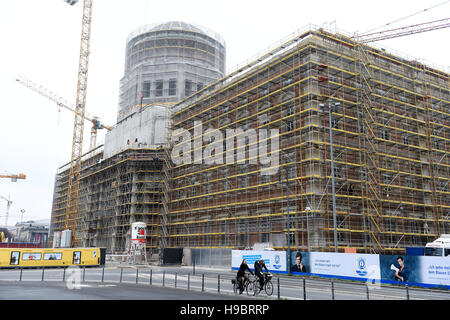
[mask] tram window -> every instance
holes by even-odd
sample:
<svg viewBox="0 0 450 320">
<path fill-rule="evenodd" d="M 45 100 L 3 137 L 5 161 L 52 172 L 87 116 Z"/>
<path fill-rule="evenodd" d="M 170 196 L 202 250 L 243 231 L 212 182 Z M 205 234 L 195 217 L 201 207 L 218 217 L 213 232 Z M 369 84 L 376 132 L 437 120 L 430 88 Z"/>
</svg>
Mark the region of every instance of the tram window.
<svg viewBox="0 0 450 320">
<path fill-rule="evenodd" d="M 44 256 L 44 260 L 61 260 L 62 258 L 62 253 L 45 253 Z"/>
<path fill-rule="evenodd" d="M 30 260 L 28 261 L 35 260 L 41 260 L 42 254 L 40 253 L 23 253 L 22 256 L 22 260 Z"/>
<path fill-rule="evenodd" d="M 450 248 L 446 248 L 444 252 L 444 256 L 450 256 Z"/>
<path fill-rule="evenodd" d="M 11 252 L 10 266 L 11 265 L 17 265 L 19 264 L 20 252 L 14 251 L 16 252 Z"/>
<path fill-rule="evenodd" d="M 73 264 L 80 264 L 81 260 L 81 252 L 77 251 L 76 250 L 73 254 Z"/>
</svg>

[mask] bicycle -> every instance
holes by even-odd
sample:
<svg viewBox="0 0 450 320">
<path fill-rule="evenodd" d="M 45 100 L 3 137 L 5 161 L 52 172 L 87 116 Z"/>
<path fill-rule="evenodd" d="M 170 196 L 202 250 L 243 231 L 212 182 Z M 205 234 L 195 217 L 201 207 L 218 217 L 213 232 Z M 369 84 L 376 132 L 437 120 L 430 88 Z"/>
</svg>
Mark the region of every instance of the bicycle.
<svg viewBox="0 0 450 320">
<path fill-rule="evenodd" d="M 248 295 L 253 295 L 253 283 L 255 280 L 250 279 L 248 275 L 246 274 L 243 281 L 243 291 L 246 291 Z M 233 279 L 232 278 L 233 288 L 233 292 L 236 294 L 238 294 L 239 285 L 238 282 L 238 277 L 237 277 Z"/>
<path fill-rule="evenodd" d="M 273 285 L 271 281 L 273 275 L 265 273 L 264 276 L 263 288 L 267 295 L 270 296 L 273 294 Z M 253 295 L 255 296 L 259 294 L 261 290 L 260 286 L 259 279 L 258 277 L 255 277 L 255 280 L 253 284 Z"/>
</svg>

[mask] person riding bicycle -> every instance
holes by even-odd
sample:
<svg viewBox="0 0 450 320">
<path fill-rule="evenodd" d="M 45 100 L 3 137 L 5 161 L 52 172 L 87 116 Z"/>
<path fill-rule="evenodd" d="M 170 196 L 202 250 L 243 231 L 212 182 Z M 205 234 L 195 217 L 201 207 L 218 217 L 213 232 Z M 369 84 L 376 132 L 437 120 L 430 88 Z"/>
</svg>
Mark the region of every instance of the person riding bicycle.
<svg viewBox="0 0 450 320">
<path fill-rule="evenodd" d="M 258 260 L 260 261 L 256 261 L 254 265 L 255 275 L 258 276 L 260 285 L 260 289 L 263 290 L 264 282 L 264 273 L 262 272 L 264 268 L 266 270 L 267 274 L 270 274 L 269 270 L 267 268 L 263 259 Z"/>
<path fill-rule="evenodd" d="M 253 275 L 253 273 L 250 268 L 249 268 L 245 259 L 244 258 L 237 273 L 237 278 L 239 290 L 239 294 L 243 294 L 242 293 L 244 290 L 244 282 L 247 277 L 245 273 L 247 270 Z"/>
</svg>

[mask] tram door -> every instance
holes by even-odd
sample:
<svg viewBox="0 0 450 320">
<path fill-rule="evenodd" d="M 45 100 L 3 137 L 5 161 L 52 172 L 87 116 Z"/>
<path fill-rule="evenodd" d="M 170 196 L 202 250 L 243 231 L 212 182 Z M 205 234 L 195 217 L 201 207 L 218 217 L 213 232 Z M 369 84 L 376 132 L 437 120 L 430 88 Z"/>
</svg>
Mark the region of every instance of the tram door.
<svg viewBox="0 0 450 320">
<path fill-rule="evenodd" d="M 19 263 L 20 256 L 20 252 L 16 251 L 15 251 L 11 252 L 10 266 L 11 265 L 18 265 Z"/>
<path fill-rule="evenodd" d="M 81 252 L 79 251 L 74 251 L 73 254 L 73 264 L 80 264 L 81 260 Z"/>
</svg>

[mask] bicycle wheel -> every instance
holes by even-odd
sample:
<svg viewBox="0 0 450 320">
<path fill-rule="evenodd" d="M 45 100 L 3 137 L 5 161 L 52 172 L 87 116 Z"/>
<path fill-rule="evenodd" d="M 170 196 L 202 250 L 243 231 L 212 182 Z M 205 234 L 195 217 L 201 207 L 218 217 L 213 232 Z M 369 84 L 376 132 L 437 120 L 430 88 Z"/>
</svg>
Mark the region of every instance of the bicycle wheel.
<svg viewBox="0 0 450 320">
<path fill-rule="evenodd" d="M 266 282 L 265 287 L 265 291 L 268 296 L 271 296 L 273 292 L 273 285 L 271 281 L 267 281 L 269 282 Z"/>
<path fill-rule="evenodd" d="M 260 291 L 260 286 L 258 278 L 257 280 L 256 278 L 253 282 L 253 296 L 254 296 L 258 295 Z"/>
<path fill-rule="evenodd" d="M 254 292 L 253 281 L 250 280 L 246 282 L 246 289 L 247 295 L 252 296 L 254 295 Z"/>
</svg>

